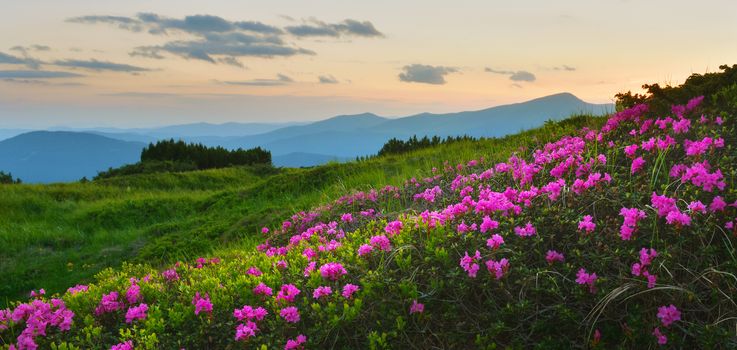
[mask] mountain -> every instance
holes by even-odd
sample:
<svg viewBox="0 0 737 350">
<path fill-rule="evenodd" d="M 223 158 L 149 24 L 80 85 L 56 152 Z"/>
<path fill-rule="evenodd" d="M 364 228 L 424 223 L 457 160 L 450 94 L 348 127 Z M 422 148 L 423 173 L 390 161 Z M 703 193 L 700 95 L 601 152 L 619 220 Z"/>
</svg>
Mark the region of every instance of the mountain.
<svg viewBox="0 0 737 350">
<path fill-rule="evenodd" d="M 22 134 L 0 142 L 0 170 L 11 172 L 13 176 L 30 183 L 43 182 L 55 182 L 76 181 L 85 176 L 90 178 L 96 175 L 98 171 L 138 161 L 145 143 L 123 141 L 89 133 L 54 131 L 36 131 Z"/>
<path fill-rule="evenodd" d="M 393 138 L 405 139 L 413 135 L 424 136 L 454 136 L 467 135 L 477 137 L 499 137 L 542 125 L 547 120 L 560 120 L 574 114 L 590 114 L 601 115 L 613 110 L 613 104 L 594 104 L 586 103 L 570 93 L 560 93 L 520 103 L 499 106 L 481 110 L 441 114 L 424 113 L 395 119 L 385 118 L 369 113 L 334 117 L 323 121 L 301 126 L 293 126 L 262 134 L 222 140 L 221 146 L 232 148 L 250 148 L 258 146 L 271 150 L 274 157 L 295 152 L 304 152 L 350 158 L 359 156 L 375 154 L 388 139 Z"/>
</svg>

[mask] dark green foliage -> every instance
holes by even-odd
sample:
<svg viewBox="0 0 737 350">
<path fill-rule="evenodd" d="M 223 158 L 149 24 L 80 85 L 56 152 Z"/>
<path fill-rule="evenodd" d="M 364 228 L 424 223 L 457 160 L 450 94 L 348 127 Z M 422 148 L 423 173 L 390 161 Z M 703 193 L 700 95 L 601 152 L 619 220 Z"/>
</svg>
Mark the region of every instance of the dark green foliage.
<svg viewBox="0 0 737 350">
<path fill-rule="evenodd" d="M 727 105 L 726 96 L 717 93 L 726 88 L 737 84 L 737 64 L 731 66 L 722 64 L 719 68 L 722 72 L 699 74 L 692 74 L 683 84 L 676 86 L 667 85 L 663 87 L 658 84 L 646 84 L 642 86 L 647 92 L 643 94 L 629 92 L 615 94 L 618 109 L 628 108 L 641 103 L 648 103 L 651 111 L 658 115 L 670 115 L 672 105 L 686 104 L 690 98 L 697 96 L 711 96 L 712 98 L 704 101 L 703 106 L 707 112 L 714 112 L 713 107 Z M 735 102 L 733 96 L 731 102 Z"/>
<path fill-rule="evenodd" d="M 156 161 L 189 162 L 194 163 L 199 170 L 237 165 L 266 164 L 271 164 L 271 153 L 258 147 L 252 149 L 244 150 L 240 148 L 236 150 L 231 151 L 219 146 L 217 147 L 208 147 L 202 144 L 186 143 L 180 140 L 178 141 L 171 140 L 167 140 L 159 141 L 155 144 L 150 144 L 141 152 L 141 162 Z"/>
<path fill-rule="evenodd" d="M 443 144 L 447 144 L 462 141 L 475 141 L 479 139 L 467 135 L 454 137 L 449 136 L 444 139 L 436 135 L 430 138 L 427 135 L 420 139 L 419 140 L 416 134 L 405 141 L 393 138 L 386 142 L 378 152 L 378 156 L 382 156 L 392 154 L 401 154 L 420 149 L 426 148 Z"/>
<path fill-rule="evenodd" d="M 0 171 L 0 184 L 18 184 L 22 182 L 20 179 L 14 179 L 11 173 L 5 173 L 4 171 Z"/>
</svg>

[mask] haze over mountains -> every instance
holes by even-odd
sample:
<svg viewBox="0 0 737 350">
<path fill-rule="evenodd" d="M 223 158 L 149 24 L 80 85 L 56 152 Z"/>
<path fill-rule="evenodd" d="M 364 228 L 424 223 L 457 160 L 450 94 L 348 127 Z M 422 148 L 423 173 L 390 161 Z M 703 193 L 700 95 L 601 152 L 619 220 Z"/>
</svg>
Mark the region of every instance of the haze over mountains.
<svg viewBox="0 0 737 350">
<path fill-rule="evenodd" d="M 405 139 L 412 136 L 450 136 L 467 135 L 477 137 L 498 137 L 542 125 L 547 120 L 559 120 L 577 113 L 604 114 L 613 110 L 613 104 L 589 104 L 568 93 L 560 93 L 521 103 L 499 106 L 482 110 L 440 114 L 425 113 L 399 118 L 386 118 L 371 113 L 338 116 L 309 124 L 232 123 L 220 124 L 201 123 L 146 129 L 127 129 L 103 128 L 49 132 L 29 132 L 0 141 L 0 170 L 9 171 L 26 182 L 53 182 L 78 180 L 84 176 L 90 178 L 102 170 L 138 161 L 141 149 L 149 142 L 171 138 L 230 148 L 249 148 L 260 146 L 271 151 L 275 166 L 311 166 L 335 160 L 340 161 L 361 156 L 376 154 L 383 144 L 391 138 Z M 10 135 L 23 130 L 0 130 L 0 137 Z"/>
</svg>

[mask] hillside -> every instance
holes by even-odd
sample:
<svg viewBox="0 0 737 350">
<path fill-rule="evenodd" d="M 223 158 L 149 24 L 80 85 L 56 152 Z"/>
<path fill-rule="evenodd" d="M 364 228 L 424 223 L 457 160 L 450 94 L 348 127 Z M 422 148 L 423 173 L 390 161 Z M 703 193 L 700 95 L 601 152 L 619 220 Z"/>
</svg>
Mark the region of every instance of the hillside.
<svg viewBox="0 0 737 350">
<path fill-rule="evenodd" d="M 495 153 L 494 160 L 524 144 L 532 146 L 586 126 L 599 125 L 601 118 L 579 117 L 501 139 L 461 143 L 446 147 L 438 147 L 396 156 L 381 157 L 362 162 L 336 163 L 308 169 L 290 169 L 232 168 L 165 174 L 150 174 L 118 177 L 86 183 L 39 185 L 26 184 L 0 187 L 0 207 L 4 213 L 0 218 L 0 272 L 5 278 L 0 288 L 0 302 L 24 296 L 28 290 L 44 288 L 50 292 L 64 290 L 69 283 L 85 282 L 104 268 L 118 266 L 123 260 L 144 261 L 157 264 L 190 259 L 218 248 L 234 244 L 252 247 L 255 241 L 251 234 L 264 225 L 278 223 L 281 218 L 292 211 L 307 210 L 320 203 L 336 199 L 344 194 L 347 189 L 365 189 L 400 184 L 407 178 L 428 175 L 432 167 L 440 167 L 445 160 L 456 162 Z"/>
<path fill-rule="evenodd" d="M 0 142 L 0 169 L 11 172 L 25 182 L 53 182 L 76 181 L 85 176 L 91 178 L 96 175 L 98 171 L 112 167 L 116 167 L 138 161 L 141 149 L 146 145 L 142 143 L 122 141 L 102 136 L 84 133 L 58 131 L 54 132 L 42 131 L 35 131 L 22 134 Z"/>
<path fill-rule="evenodd" d="M 197 210 L 214 208 L 206 224 L 217 225 L 223 211 L 255 200 L 274 216 L 268 219 L 241 206 L 244 229 L 234 231 L 243 239 L 217 247 L 203 258 L 192 255 L 162 266 L 152 264 L 151 251 L 166 255 L 178 249 L 210 244 L 218 238 L 188 234 L 158 237 L 153 250 L 141 249 L 146 263 L 133 263 L 100 272 L 90 284 L 72 286 L 62 293 L 34 291 L 27 301 L 17 301 L 0 314 L 0 342 L 56 348 L 150 349 L 321 348 L 357 349 L 502 348 L 578 349 L 641 348 L 735 348 L 737 322 L 735 245 L 737 241 L 737 65 L 704 76 L 694 75 L 674 92 L 653 88 L 644 96 L 619 95 L 622 110 L 605 118 L 578 117 L 501 139 L 456 142 L 399 155 L 373 158 L 367 161 L 261 174 L 235 192 L 218 192 L 185 216 L 197 217 Z M 139 180 L 146 189 L 148 180 L 122 177 L 106 186 L 124 186 L 129 193 Z M 11 185 L 19 194 L 51 187 Z M 116 213 L 96 223 L 102 227 L 110 218 L 127 217 Z M 723 76 L 731 77 L 724 85 L 710 84 Z M 658 111 L 663 101 L 672 101 L 666 112 Z M 173 179 L 163 189 L 180 188 Z M 260 229 L 248 224 L 267 220 Z M 304 197 L 308 209 L 296 204 Z"/>
</svg>

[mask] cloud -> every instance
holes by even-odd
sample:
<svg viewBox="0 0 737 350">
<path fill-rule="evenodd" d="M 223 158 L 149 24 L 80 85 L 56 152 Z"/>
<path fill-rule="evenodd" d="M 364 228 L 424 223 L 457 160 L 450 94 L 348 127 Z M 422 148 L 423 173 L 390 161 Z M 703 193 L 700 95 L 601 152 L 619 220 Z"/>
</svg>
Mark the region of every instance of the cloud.
<svg viewBox="0 0 737 350">
<path fill-rule="evenodd" d="M 527 71 L 522 70 L 518 71 L 513 71 L 497 70 L 486 66 L 485 71 L 496 74 L 509 75 L 509 79 L 513 81 L 524 82 L 533 82 L 536 80 L 536 76 L 532 73 Z"/>
<path fill-rule="evenodd" d="M 57 71 L 33 70 L 0 70 L 0 79 L 10 78 L 11 79 L 37 79 L 60 78 L 66 78 L 83 77 L 83 75 L 71 72 Z"/>
<path fill-rule="evenodd" d="M 338 80 L 331 75 L 322 75 L 318 77 L 319 83 L 324 84 L 335 84 L 339 83 Z"/>
<path fill-rule="evenodd" d="M 369 37 L 383 37 L 384 35 L 376 29 L 372 23 L 368 21 L 359 21 L 351 19 L 347 19 L 341 22 L 333 24 L 329 24 L 324 22 L 312 19 L 306 24 L 285 27 L 285 30 L 291 34 L 298 37 L 341 37 L 346 36 Z"/>
<path fill-rule="evenodd" d="M 24 65 L 32 69 L 39 69 L 42 63 L 40 60 L 27 56 L 24 52 L 24 57 L 19 57 L 7 54 L 0 52 L 0 64 L 17 64 Z"/>
<path fill-rule="evenodd" d="M 553 70 L 572 71 L 576 71 L 576 68 L 574 67 L 569 66 L 565 65 L 561 65 L 563 66 L 559 66 L 553 67 Z"/>
<path fill-rule="evenodd" d="M 203 61 L 215 64 L 225 64 L 243 68 L 243 64 L 237 58 L 249 56 L 265 58 L 284 57 L 296 55 L 315 55 L 313 51 L 301 48 L 284 42 L 281 37 L 285 32 L 277 27 L 255 21 L 230 21 L 218 16 L 208 15 L 194 15 L 181 18 L 171 18 L 152 13 L 140 13 L 133 17 L 101 16 L 86 16 L 70 18 L 67 22 L 93 24 L 103 23 L 117 25 L 119 28 L 136 32 L 145 31 L 153 35 L 165 35 L 172 32 L 187 33 L 195 38 L 172 40 L 161 45 L 136 47 L 129 55 L 158 59 L 163 59 L 168 54 L 188 59 Z"/>
<path fill-rule="evenodd" d="M 277 74 L 276 79 L 257 79 L 245 81 L 223 81 L 222 83 L 229 85 L 256 86 L 278 86 L 287 85 L 293 83 L 294 81 L 292 78 L 283 74 Z"/>
<path fill-rule="evenodd" d="M 150 69 L 124 64 L 103 61 L 99 61 L 94 59 L 88 60 L 75 60 L 72 59 L 68 60 L 62 60 L 54 61 L 53 64 L 60 67 L 79 68 L 96 71 L 130 72 L 129 73 L 150 71 Z"/>
<path fill-rule="evenodd" d="M 418 64 L 403 66 L 403 72 L 399 74 L 399 80 L 406 82 L 413 82 L 440 85 L 447 83 L 444 79 L 445 75 L 458 72 L 458 69 L 453 67 L 438 66 L 434 66 Z"/>
</svg>

